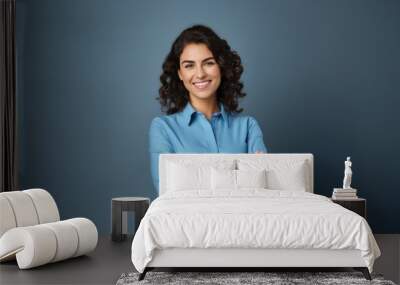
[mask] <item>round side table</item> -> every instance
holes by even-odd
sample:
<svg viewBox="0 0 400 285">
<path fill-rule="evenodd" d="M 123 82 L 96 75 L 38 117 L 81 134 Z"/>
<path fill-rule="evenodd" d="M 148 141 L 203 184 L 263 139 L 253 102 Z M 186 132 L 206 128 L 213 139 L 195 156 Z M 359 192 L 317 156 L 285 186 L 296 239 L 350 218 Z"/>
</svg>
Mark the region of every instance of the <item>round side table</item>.
<svg viewBox="0 0 400 285">
<path fill-rule="evenodd" d="M 143 197 L 120 197 L 116 198 L 112 198 L 111 204 L 112 212 L 112 241 L 122 241 L 126 239 L 127 225 L 127 212 L 135 212 L 135 226 L 134 231 L 136 232 L 141 220 L 144 216 L 150 204 L 150 199 Z"/>
</svg>

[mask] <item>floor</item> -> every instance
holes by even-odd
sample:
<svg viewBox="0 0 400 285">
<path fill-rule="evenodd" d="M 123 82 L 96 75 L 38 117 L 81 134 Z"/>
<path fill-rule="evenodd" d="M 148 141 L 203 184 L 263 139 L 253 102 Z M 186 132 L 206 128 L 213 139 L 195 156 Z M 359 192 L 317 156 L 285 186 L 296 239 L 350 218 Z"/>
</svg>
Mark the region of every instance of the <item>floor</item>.
<svg viewBox="0 0 400 285">
<path fill-rule="evenodd" d="M 0 264 L 0 285 L 17 284 L 115 284 L 121 274 L 125 272 L 135 271 L 130 260 L 130 240 L 119 243 L 112 242 L 108 236 L 103 236 L 99 238 L 99 243 L 97 249 L 88 256 L 84 256 L 28 270 L 19 270 L 15 262 L 11 262 Z M 385 278 L 393 281 L 398 284 L 400 280 L 400 235 L 375 235 L 376 239 L 382 252 L 382 256 L 375 263 L 375 272 L 384 274 Z"/>
<path fill-rule="evenodd" d="M 386 279 L 391 280 L 397 284 L 400 284 L 400 234 L 394 234 L 390 235 L 389 234 L 385 235 L 374 235 L 381 251 L 381 257 L 376 260 L 373 270 L 384 275 Z"/>
<path fill-rule="evenodd" d="M 96 250 L 87 256 L 83 256 L 27 270 L 19 270 L 15 262 L 11 262 L 0 264 L 0 285 L 17 284 L 115 284 L 122 273 L 135 271 L 130 259 L 130 250 L 131 242 L 127 241 L 119 243 L 112 242 L 109 236 L 100 236 Z"/>
</svg>

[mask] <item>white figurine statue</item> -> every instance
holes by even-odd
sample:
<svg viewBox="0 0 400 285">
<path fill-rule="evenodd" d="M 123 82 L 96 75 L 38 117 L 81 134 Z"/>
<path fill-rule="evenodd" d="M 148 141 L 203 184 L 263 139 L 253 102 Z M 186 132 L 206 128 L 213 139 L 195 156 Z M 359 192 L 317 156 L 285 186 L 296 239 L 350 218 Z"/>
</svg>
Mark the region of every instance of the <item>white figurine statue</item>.
<svg viewBox="0 0 400 285">
<path fill-rule="evenodd" d="M 352 162 L 350 161 L 350 157 L 347 157 L 347 159 L 345 162 L 344 180 L 343 181 L 343 189 L 352 189 L 351 185 L 352 175 L 352 171 L 351 166 L 352 168 Z"/>
</svg>

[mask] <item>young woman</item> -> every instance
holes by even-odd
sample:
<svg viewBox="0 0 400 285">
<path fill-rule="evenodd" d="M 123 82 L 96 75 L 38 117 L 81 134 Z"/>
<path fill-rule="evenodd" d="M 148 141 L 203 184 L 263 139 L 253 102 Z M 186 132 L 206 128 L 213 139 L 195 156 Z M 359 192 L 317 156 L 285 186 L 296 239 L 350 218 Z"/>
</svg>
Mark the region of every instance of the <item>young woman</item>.
<svg viewBox="0 0 400 285">
<path fill-rule="evenodd" d="M 159 153 L 258 153 L 267 152 L 263 139 L 263 134 L 256 120 L 252 117 L 238 115 L 243 109 L 238 108 L 238 99 L 247 96 L 242 90 L 244 85 L 239 81 L 243 70 L 239 55 L 231 49 L 227 42 L 219 37 L 215 32 L 206 26 L 197 25 L 184 30 L 174 42 L 162 66 L 163 71 L 160 77 L 161 85 L 158 99 L 163 110 L 167 115 L 154 118 L 151 124 L 149 135 L 149 148 L 151 159 L 151 172 L 154 185 L 157 190 L 159 185 L 158 168 Z"/>
</svg>

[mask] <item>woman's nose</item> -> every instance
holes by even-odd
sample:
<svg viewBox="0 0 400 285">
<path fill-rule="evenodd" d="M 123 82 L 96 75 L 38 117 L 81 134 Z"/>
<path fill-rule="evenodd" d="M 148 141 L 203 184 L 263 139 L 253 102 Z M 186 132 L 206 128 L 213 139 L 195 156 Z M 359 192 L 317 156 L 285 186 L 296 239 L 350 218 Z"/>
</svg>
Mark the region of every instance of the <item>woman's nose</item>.
<svg viewBox="0 0 400 285">
<path fill-rule="evenodd" d="M 200 68 L 197 68 L 196 73 L 197 78 L 198 78 L 200 79 L 205 77 L 206 73 L 205 73 L 203 68 L 202 67 L 198 67 Z"/>
</svg>

